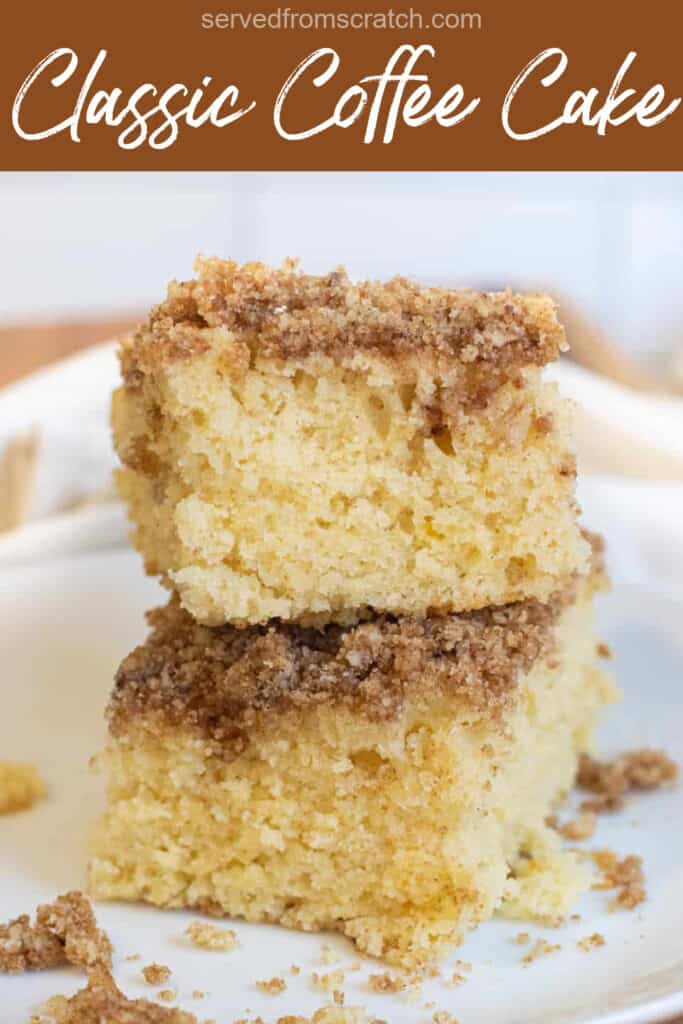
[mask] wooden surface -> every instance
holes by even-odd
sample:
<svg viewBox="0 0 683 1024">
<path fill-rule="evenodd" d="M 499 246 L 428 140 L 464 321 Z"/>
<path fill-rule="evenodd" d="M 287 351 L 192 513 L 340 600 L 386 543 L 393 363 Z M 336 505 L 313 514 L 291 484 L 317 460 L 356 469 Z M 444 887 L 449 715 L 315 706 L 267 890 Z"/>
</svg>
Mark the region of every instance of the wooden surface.
<svg viewBox="0 0 683 1024">
<path fill-rule="evenodd" d="M 20 378 L 43 366 L 61 359 L 81 349 L 128 333 L 142 318 L 141 314 L 130 313 L 104 319 L 63 322 L 0 328 L 0 387 Z"/>
</svg>

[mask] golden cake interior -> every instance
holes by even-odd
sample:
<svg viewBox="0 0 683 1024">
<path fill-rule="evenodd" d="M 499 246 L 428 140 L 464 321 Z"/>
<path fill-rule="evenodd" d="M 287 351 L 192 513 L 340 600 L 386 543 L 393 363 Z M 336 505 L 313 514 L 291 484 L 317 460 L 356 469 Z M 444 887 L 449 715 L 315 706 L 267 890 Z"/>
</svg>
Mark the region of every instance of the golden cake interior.
<svg viewBox="0 0 683 1024">
<path fill-rule="evenodd" d="M 586 880 L 581 867 L 544 822 L 548 812 L 573 783 L 578 753 L 587 749 L 598 710 L 615 697 L 613 687 L 596 667 L 596 644 L 592 624 L 592 600 L 600 574 L 569 584 L 546 604 L 532 600 L 501 608 L 428 619 L 383 617 L 317 630 L 277 622 L 267 627 L 207 629 L 196 624 L 175 600 L 153 615 L 151 637 L 122 664 L 109 708 L 110 741 L 104 757 L 109 778 L 107 809 L 96 834 L 89 883 L 94 898 L 144 900 L 165 907 L 184 907 L 309 930 L 336 929 L 351 937 L 362 951 L 408 966 L 443 956 L 472 926 L 498 912 L 544 920 L 563 915 Z"/>
<path fill-rule="evenodd" d="M 588 550 L 577 529 L 568 406 L 540 376 L 540 367 L 559 353 L 564 339 L 551 302 L 545 297 L 421 288 L 402 280 L 355 285 L 340 271 L 320 278 L 301 275 L 289 264 L 281 270 L 204 260 L 196 281 L 172 285 L 167 299 L 122 349 L 123 384 L 113 403 L 113 434 L 123 464 L 118 483 L 135 525 L 134 539 L 151 573 L 158 573 L 180 593 L 183 606 L 203 624 L 246 624 L 319 615 L 344 621 L 347 610 L 367 607 L 400 615 L 473 609 L 533 597 L 546 600 L 563 577 L 586 568 Z"/>
</svg>

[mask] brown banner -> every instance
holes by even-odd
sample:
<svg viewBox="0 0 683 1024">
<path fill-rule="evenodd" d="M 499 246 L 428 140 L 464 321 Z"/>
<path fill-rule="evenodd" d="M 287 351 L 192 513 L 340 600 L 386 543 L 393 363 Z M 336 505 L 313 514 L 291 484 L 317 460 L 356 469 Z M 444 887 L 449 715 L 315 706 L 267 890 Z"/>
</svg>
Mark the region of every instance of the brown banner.
<svg viewBox="0 0 683 1024">
<path fill-rule="evenodd" d="M 13 4 L 3 12 L 1 167 L 6 170 L 495 170 L 683 170 L 683 68 L 680 57 L 683 7 L 675 3 L 645 5 L 636 12 L 613 0 L 583 0 L 553 4 L 543 0 L 440 0 L 435 4 L 348 0 L 278 3 L 267 0 L 203 0 L 174 5 L 143 0 L 118 0 L 114 3 Z"/>
</svg>

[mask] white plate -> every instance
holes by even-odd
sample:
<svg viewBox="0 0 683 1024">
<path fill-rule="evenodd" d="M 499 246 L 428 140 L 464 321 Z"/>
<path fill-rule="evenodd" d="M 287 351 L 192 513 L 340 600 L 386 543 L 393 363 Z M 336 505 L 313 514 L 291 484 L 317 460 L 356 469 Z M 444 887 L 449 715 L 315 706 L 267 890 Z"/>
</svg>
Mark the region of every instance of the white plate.
<svg viewBox="0 0 683 1024">
<path fill-rule="evenodd" d="M 156 584 L 144 578 L 136 555 L 113 550 L 0 573 L 0 682 L 3 713 L 0 722 L 0 755 L 38 762 L 50 786 L 49 800 L 30 811 L 0 819 L 0 917 L 6 920 L 69 888 L 84 886 L 86 835 L 100 805 L 102 780 L 88 773 L 87 758 L 101 746 L 103 707 L 117 661 L 144 635 L 143 611 L 164 598 Z M 583 918 L 555 932 L 531 927 L 531 933 L 561 943 L 562 950 L 525 968 L 519 962 L 524 950 L 512 941 L 522 926 L 497 920 L 478 929 L 456 955 L 474 964 L 469 981 L 454 989 L 437 980 L 425 984 L 420 1001 L 411 1003 L 400 997 L 368 994 L 366 976 L 383 968 L 366 960 L 360 972 L 346 974 L 346 1004 L 362 1004 L 393 1024 L 429 1022 L 435 1008 L 450 1010 L 462 1024 L 633 1024 L 669 1019 L 683 1010 L 683 796 L 681 788 L 635 799 L 624 813 L 602 821 L 593 844 L 644 855 L 650 899 L 635 912 L 607 913 L 605 893 L 590 893 L 578 908 Z M 340 938 L 303 935 L 271 927 L 236 924 L 242 949 L 226 955 L 189 949 L 182 932 L 194 915 L 127 906 L 100 905 L 97 914 L 115 943 L 117 980 L 128 994 L 149 996 L 153 991 L 140 980 L 140 966 L 153 960 L 171 966 L 181 1006 L 226 1024 L 249 1008 L 269 1022 L 286 1013 L 310 1013 L 327 999 L 311 989 L 311 970 L 332 970 L 319 964 L 321 941 L 328 941 L 347 965 L 358 958 L 350 945 Z M 683 680 L 683 596 L 671 589 L 624 583 L 600 606 L 603 634 L 616 651 L 615 672 L 627 697 L 610 712 L 599 746 L 605 754 L 642 745 L 660 746 L 683 760 L 683 712 L 680 699 Z M 75 972 L 57 971 L 0 979 L 1 1024 L 23 1024 L 49 994 L 73 992 L 83 981 Z M 254 982 L 280 974 L 287 979 L 287 992 L 274 998 L 257 991 Z M 603 932 L 607 946 L 590 953 L 578 952 L 575 941 L 595 931 Z M 209 993 L 201 1003 L 190 998 L 194 988 Z M 292 962 L 302 967 L 299 977 L 288 976 Z M 142 954 L 140 962 L 125 961 L 126 954 Z"/>
</svg>

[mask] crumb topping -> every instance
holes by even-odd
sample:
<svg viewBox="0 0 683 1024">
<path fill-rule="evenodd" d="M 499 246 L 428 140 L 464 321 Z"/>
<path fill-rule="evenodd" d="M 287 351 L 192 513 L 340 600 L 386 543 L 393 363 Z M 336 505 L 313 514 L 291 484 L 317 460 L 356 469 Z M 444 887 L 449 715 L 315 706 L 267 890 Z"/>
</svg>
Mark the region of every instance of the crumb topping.
<svg viewBox="0 0 683 1024">
<path fill-rule="evenodd" d="M 566 347 L 564 332 L 557 319 L 554 303 L 547 296 L 424 287 L 399 276 L 387 282 L 352 282 L 342 267 L 320 277 L 299 272 L 295 260 L 287 260 L 279 270 L 257 262 L 241 265 L 233 261 L 199 258 L 196 263 L 197 279 L 184 283 L 172 282 L 165 301 L 153 309 L 147 321 L 122 351 L 122 369 L 128 386 L 137 386 L 141 376 L 169 362 L 190 358 L 208 349 L 201 327 L 225 327 L 235 332 L 256 355 L 280 360 L 321 354 L 341 360 L 361 351 L 398 359 L 410 353 L 428 353 L 449 363 L 458 362 L 466 369 L 468 398 L 473 405 L 485 405 L 491 393 L 526 366 L 541 366 L 556 358 Z"/>
<path fill-rule="evenodd" d="M 0 761 L 0 815 L 10 813 L 29 808 L 45 795 L 46 787 L 36 767 L 32 764 L 9 761 Z"/>
<path fill-rule="evenodd" d="M 110 973 L 104 969 L 99 969 L 91 973 L 87 986 L 71 997 L 55 996 L 48 1000 L 45 1010 L 55 1024 L 101 1024 L 107 1022 L 118 1024 L 199 1024 L 197 1018 L 189 1012 L 160 1006 L 145 999 L 128 999 L 117 987 Z"/>
<path fill-rule="evenodd" d="M 595 798 L 582 801 L 582 810 L 595 813 L 618 810 L 623 807 L 625 796 L 631 792 L 653 790 L 674 782 L 678 776 L 678 765 L 661 750 L 642 749 L 623 754 L 612 761 L 599 761 L 583 753 L 580 758 L 576 784 L 581 788 L 595 794 Z"/>
<path fill-rule="evenodd" d="M 34 924 L 26 913 L 0 927 L 0 972 L 15 973 L 70 964 L 88 968 L 99 966 L 110 967 L 112 949 L 107 935 L 98 929 L 91 905 L 81 892 L 73 891 L 60 896 L 52 903 L 38 906 Z"/>
<path fill-rule="evenodd" d="M 382 615 L 349 627 L 333 623 L 319 629 L 273 620 L 269 625 L 240 628 L 229 625 L 211 628 L 198 625 L 173 596 L 168 605 L 148 615 L 152 630 L 147 640 L 124 660 L 117 674 L 107 714 L 113 736 L 124 735 L 131 723 L 143 723 L 145 730 L 162 732 L 175 727 L 199 732 L 223 748 L 241 752 L 258 715 L 325 703 L 343 704 L 376 720 L 387 720 L 399 715 L 409 694 L 430 692 L 457 696 L 481 713 L 500 714 L 510 706 L 518 679 L 540 658 L 548 656 L 554 647 L 554 626 L 563 608 L 575 599 L 574 581 L 545 604 L 534 600 L 465 613 L 423 617 Z"/>
</svg>

